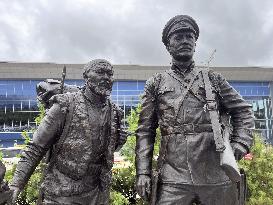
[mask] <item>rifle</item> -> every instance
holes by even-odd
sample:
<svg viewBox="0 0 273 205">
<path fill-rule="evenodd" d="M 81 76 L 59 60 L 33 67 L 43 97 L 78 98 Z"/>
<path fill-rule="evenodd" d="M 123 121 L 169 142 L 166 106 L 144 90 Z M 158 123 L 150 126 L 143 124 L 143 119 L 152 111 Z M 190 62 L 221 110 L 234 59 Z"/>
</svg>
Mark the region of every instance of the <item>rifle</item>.
<svg viewBox="0 0 273 205">
<path fill-rule="evenodd" d="M 60 94 L 63 94 L 64 90 L 64 82 L 66 75 L 66 66 L 64 65 L 62 73 L 62 75 L 60 87 Z M 53 144 L 48 150 L 45 156 L 45 163 L 48 165 L 52 157 L 53 149 Z M 44 194 L 40 189 L 39 194 L 36 204 L 42 204 L 43 198 L 44 198 Z M 47 170 L 48 167 L 46 166 L 42 172 L 43 172 L 42 181 L 46 174 Z"/>
<path fill-rule="evenodd" d="M 64 82 L 66 75 L 66 66 L 65 64 L 63 68 L 62 75 L 60 89 L 60 94 L 63 94 L 64 90 Z M 53 147 L 51 146 L 46 154 L 45 161 L 46 164 L 48 164 L 50 160 L 52 155 Z"/>
<path fill-rule="evenodd" d="M 226 115 L 221 116 L 222 125 L 220 122 L 220 117 L 219 113 L 217 109 L 216 101 L 215 97 L 212 92 L 212 85 L 209 78 L 209 65 L 211 60 L 212 60 L 216 50 L 214 50 L 210 57 L 209 61 L 208 61 L 207 66 L 202 72 L 205 88 L 207 105 L 207 109 L 209 113 L 216 147 L 216 151 L 220 154 L 220 165 L 230 179 L 232 181 L 236 183 L 240 181 L 241 177 L 239 169 L 230 143 L 230 136 L 229 117 Z"/>
<path fill-rule="evenodd" d="M 64 82 L 66 75 L 66 65 L 64 65 L 62 73 L 61 86 L 60 85 L 61 94 L 63 94 L 64 88 Z"/>
<path fill-rule="evenodd" d="M 243 169 L 239 169 L 230 143 L 230 134 L 229 118 L 227 114 L 221 116 L 222 125 L 220 122 L 220 116 L 217 110 L 215 97 L 212 92 L 212 86 L 209 77 L 208 73 L 209 69 L 209 64 L 212 59 L 212 56 L 209 61 L 206 69 L 202 70 L 202 72 L 205 88 L 207 105 L 207 109 L 209 113 L 213 131 L 215 144 L 216 146 L 216 150 L 220 155 L 220 165 L 232 182 L 236 183 L 238 191 L 238 200 L 240 205 L 244 205 L 246 197 L 246 175 Z M 216 49 L 212 55 L 216 52 Z"/>
</svg>

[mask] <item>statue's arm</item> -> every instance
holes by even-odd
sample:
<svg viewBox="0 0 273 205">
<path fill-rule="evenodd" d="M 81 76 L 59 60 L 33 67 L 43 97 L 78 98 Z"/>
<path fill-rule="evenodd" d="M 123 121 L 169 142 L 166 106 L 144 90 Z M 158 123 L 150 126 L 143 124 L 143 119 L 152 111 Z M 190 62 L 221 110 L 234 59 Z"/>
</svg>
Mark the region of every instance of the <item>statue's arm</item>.
<svg viewBox="0 0 273 205">
<path fill-rule="evenodd" d="M 152 160 L 156 133 L 156 129 L 158 126 L 158 121 L 156 111 L 157 104 L 156 97 L 156 85 L 158 82 L 158 80 L 155 76 L 146 82 L 144 93 L 142 97 L 141 104 L 141 110 L 138 123 L 138 127 L 136 131 L 136 146 L 135 150 L 136 156 L 136 169 L 137 175 L 151 175 L 152 167 Z"/>
<path fill-rule="evenodd" d="M 20 190 L 22 190 L 28 181 L 30 177 L 50 146 L 55 143 L 59 133 L 60 133 L 65 117 L 63 112 L 62 112 L 59 104 L 55 103 L 49 110 L 36 131 L 33 136 L 33 140 L 29 143 L 27 145 L 25 149 L 22 153 L 21 157 L 17 165 L 11 185 L 11 187 L 15 187 Z"/>
<path fill-rule="evenodd" d="M 220 104 L 227 111 L 231 118 L 231 122 L 233 129 L 232 137 L 230 142 L 239 144 L 243 146 L 247 149 L 248 153 L 253 140 L 254 119 L 254 115 L 252 110 L 252 106 L 246 102 L 238 92 L 219 74 L 217 76 L 217 80 L 219 84 Z"/>
</svg>

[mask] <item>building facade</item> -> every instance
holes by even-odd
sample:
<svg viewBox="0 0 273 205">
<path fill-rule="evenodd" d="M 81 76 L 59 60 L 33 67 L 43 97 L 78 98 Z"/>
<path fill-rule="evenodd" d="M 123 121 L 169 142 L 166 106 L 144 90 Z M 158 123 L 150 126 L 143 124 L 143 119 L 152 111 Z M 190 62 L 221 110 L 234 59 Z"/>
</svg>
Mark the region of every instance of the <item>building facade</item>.
<svg viewBox="0 0 273 205">
<path fill-rule="evenodd" d="M 57 79 L 61 78 L 63 64 L 47 63 L 20 63 L 2 62 L 0 65 L 0 146 L 5 147 L 13 146 L 15 143 L 19 144 L 24 143 L 20 133 L 24 130 L 29 130 L 36 127 L 34 119 L 39 113 L 36 97 L 36 85 L 40 82 L 48 78 Z M 273 80 L 273 68 L 253 67 L 213 67 L 212 69 L 222 74 L 237 91 L 252 105 L 255 116 L 255 128 L 257 132 L 261 134 L 266 141 L 273 144 L 272 127 L 272 114 Z M 111 96 L 112 100 L 124 110 L 124 117 L 126 117 L 134 107 L 138 104 L 145 85 L 145 81 L 155 73 L 168 69 L 168 66 L 150 66 L 128 65 L 114 65 L 114 76 L 115 80 Z M 66 64 L 67 70 L 66 83 L 81 86 L 84 84 L 82 77 L 82 70 L 83 64 Z"/>
</svg>

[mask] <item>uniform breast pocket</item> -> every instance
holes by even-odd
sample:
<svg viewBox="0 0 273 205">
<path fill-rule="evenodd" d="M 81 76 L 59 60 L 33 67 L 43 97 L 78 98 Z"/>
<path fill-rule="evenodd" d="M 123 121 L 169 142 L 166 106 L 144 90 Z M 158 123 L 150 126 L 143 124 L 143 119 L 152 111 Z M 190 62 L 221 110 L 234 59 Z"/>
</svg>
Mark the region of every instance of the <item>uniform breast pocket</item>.
<svg viewBox="0 0 273 205">
<path fill-rule="evenodd" d="M 158 96 L 159 110 L 162 111 L 172 109 L 174 108 L 174 101 L 176 98 L 175 93 L 175 89 L 172 87 L 161 87 L 158 92 Z"/>
<path fill-rule="evenodd" d="M 175 89 L 174 87 L 161 87 L 158 91 L 158 96 L 160 97 L 168 95 L 172 95 L 170 94 L 174 93 Z"/>
</svg>

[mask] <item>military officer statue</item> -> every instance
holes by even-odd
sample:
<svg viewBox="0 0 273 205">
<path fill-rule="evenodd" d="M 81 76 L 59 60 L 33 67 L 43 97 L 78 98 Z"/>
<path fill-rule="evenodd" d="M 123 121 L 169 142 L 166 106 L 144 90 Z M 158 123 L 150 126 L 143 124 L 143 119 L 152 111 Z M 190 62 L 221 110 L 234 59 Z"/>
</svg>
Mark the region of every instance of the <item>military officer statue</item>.
<svg viewBox="0 0 273 205">
<path fill-rule="evenodd" d="M 232 130 L 230 141 L 234 152 L 238 159 L 248 153 L 252 142 L 252 131 L 254 124 L 252 109 L 221 75 L 213 71 L 208 71 L 208 75 L 214 97 L 213 101 L 208 101 L 207 91 L 205 88 L 204 75 L 194 64 L 193 55 L 195 51 L 196 42 L 199 36 L 199 28 L 194 19 L 186 15 L 178 15 L 169 20 L 163 30 L 162 40 L 172 58 L 172 65 L 169 70 L 155 75 L 147 81 L 142 101 L 142 109 L 136 134 L 137 138 L 136 147 L 136 168 L 137 176 L 136 187 L 140 196 L 146 200 L 150 199 L 159 205 L 179 204 L 188 205 L 193 204 L 220 205 L 238 205 L 238 194 L 236 186 L 230 179 L 220 165 L 220 153 L 217 149 L 210 112 L 211 108 L 219 113 L 220 117 L 227 114 L 230 118 Z M 161 145 L 158 160 L 158 169 L 159 175 L 156 188 L 151 198 L 152 180 L 152 161 L 156 130 L 159 125 L 161 132 Z"/>
<path fill-rule="evenodd" d="M 121 110 L 110 101 L 109 96 L 112 88 L 113 80 L 113 71 L 112 66 L 108 61 L 98 59 L 90 62 L 85 65 L 83 75 L 85 82 L 85 87 L 77 92 L 70 92 L 63 94 L 54 95 L 50 100 L 51 106 L 34 135 L 32 142 L 28 144 L 17 166 L 13 180 L 9 187 L 13 192 L 13 204 L 18 195 L 25 185 L 38 164 L 49 148 L 52 148 L 52 154 L 41 187 L 41 204 L 74 204 L 95 205 L 108 204 L 109 196 L 109 188 L 111 177 L 111 170 L 113 163 L 113 156 L 115 149 L 121 146 L 126 141 L 126 135 L 121 126 L 121 120 L 122 114 Z"/>
</svg>

